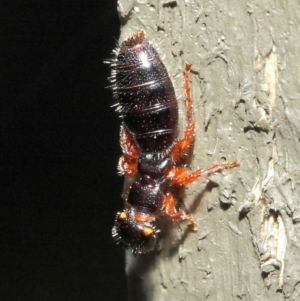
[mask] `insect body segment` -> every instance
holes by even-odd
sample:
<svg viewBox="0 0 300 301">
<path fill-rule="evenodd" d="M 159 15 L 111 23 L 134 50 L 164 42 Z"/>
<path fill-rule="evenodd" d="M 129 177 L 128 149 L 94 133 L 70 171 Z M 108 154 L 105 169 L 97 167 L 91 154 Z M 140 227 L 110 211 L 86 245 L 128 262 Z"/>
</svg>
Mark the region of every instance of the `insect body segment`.
<svg viewBox="0 0 300 301">
<path fill-rule="evenodd" d="M 138 32 L 122 43 L 117 55 L 113 77 L 115 81 L 114 94 L 118 101 L 117 111 L 120 112 L 123 123 L 121 129 L 120 141 L 123 153 L 119 161 L 118 168 L 120 174 L 129 175 L 139 174 L 139 178 L 133 183 L 129 191 L 125 210 L 117 214 L 115 225 L 112 230 L 113 238 L 124 246 L 132 249 L 134 253 L 144 253 L 154 250 L 161 233 L 155 226 L 156 219 L 161 215 L 175 221 L 182 220 L 188 220 L 191 224 L 192 229 L 196 231 L 196 224 L 191 215 L 180 209 L 176 210 L 176 202 L 170 190 L 171 185 L 186 185 L 218 171 L 239 166 L 238 162 L 216 164 L 206 169 L 199 169 L 190 173 L 184 166 L 177 166 L 178 162 L 185 153 L 193 141 L 195 130 L 195 123 L 193 113 L 193 105 L 190 93 L 190 64 L 186 62 L 185 71 L 185 84 L 187 115 L 187 124 L 183 139 L 177 140 L 178 107 L 173 86 L 165 67 L 154 48 L 145 37 L 144 32 Z"/>
<path fill-rule="evenodd" d="M 173 86 L 166 69 L 159 57 L 157 52 L 145 37 L 143 32 L 138 32 L 122 44 L 119 50 L 113 75 L 116 81 L 116 85 L 114 89 L 114 93 L 118 101 L 117 111 L 120 112 L 127 129 L 133 134 L 140 151 L 150 153 L 167 150 L 173 143 L 176 135 L 176 128 L 178 116 L 177 102 Z"/>
</svg>

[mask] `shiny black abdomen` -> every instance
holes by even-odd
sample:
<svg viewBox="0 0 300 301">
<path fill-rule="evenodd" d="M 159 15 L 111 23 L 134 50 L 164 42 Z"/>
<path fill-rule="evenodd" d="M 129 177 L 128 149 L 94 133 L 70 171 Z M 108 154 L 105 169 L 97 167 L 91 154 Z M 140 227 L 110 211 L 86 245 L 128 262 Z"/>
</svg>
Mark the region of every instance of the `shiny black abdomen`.
<svg viewBox="0 0 300 301">
<path fill-rule="evenodd" d="M 142 32 L 134 35 L 129 39 L 122 43 L 117 56 L 114 76 L 116 81 L 114 93 L 118 101 L 118 110 L 121 114 L 125 125 L 133 135 L 135 140 L 139 147 L 141 152 L 152 153 L 159 153 L 169 148 L 173 143 L 176 137 L 176 133 L 178 117 L 178 110 L 176 97 L 172 83 L 165 67 L 154 48 L 147 40 Z"/>
</svg>

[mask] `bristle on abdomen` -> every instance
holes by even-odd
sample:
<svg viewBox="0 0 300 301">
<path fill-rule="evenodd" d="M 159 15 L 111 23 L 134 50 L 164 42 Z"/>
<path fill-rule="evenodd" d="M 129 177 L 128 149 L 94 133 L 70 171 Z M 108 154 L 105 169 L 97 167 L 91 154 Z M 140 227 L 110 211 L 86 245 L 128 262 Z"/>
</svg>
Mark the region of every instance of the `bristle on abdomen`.
<svg viewBox="0 0 300 301">
<path fill-rule="evenodd" d="M 125 125 L 134 136 L 139 147 L 146 152 L 159 152 L 169 148 L 172 144 L 176 136 L 178 113 L 177 101 L 172 83 L 166 69 L 157 52 L 146 38 L 144 32 L 137 32 L 128 39 L 123 42 L 118 50 L 112 74 L 113 90 L 114 95 L 118 102 L 116 110 L 120 113 Z"/>
</svg>

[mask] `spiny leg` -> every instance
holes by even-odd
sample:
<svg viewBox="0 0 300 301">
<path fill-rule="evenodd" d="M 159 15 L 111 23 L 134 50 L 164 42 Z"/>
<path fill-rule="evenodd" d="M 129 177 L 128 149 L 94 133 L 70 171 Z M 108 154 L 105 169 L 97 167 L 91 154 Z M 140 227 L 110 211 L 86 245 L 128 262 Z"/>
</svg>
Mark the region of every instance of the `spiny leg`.
<svg viewBox="0 0 300 301">
<path fill-rule="evenodd" d="M 195 181 L 202 177 L 205 177 L 217 172 L 218 172 L 224 169 L 228 169 L 233 168 L 239 166 L 239 162 L 237 161 L 236 161 L 228 163 L 227 162 L 211 165 L 213 166 L 203 169 L 198 169 L 195 171 L 189 174 L 187 169 L 184 167 L 170 168 L 170 169 L 166 171 L 166 175 L 169 180 L 174 184 L 179 185 L 186 185 Z"/>
<path fill-rule="evenodd" d="M 174 212 L 175 206 L 175 201 L 173 196 L 171 193 L 167 193 L 166 196 L 165 202 L 164 215 L 170 219 L 174 221 L 187 220 L 192 224 L 190 224 L 192 231 L 197 231 L 197 228 L 195 220 L 191 217 L 192 216 L 181 209 L 180 209 L 176 212 Z"/>
<path fill-rule="evenodd" d="M 137 169 L 137 159 L 139 151 L 137 146 L 131 134 L 125 126 L 121 126 L 120 137 L 120 142 L 123 153 L 123 156 L 120 157 L 118 164 L 118 171 L 120 175 L 124 175 L 129 176 L 136 174 L 138 170 Z"/>
<path fill-rule="evenodd" d="M 175 162 L 179 160 L 186 152 L 187 149 L 193 141 L 195 133 L 195 123 L 193 111 L 193 105 L 191 97 L 190 78 L 190 72 L 191 64 L 187 62 L 186 61 L 185 68 L 185 80 L 184 89 L 185 87 L 186 101 L 185 99 L 187 110 L 187 124 L 184 136 L 184 138 L 178 141 L 174 146 L 171 152 L 171 157 L 174 163 Z"/>
</svg>

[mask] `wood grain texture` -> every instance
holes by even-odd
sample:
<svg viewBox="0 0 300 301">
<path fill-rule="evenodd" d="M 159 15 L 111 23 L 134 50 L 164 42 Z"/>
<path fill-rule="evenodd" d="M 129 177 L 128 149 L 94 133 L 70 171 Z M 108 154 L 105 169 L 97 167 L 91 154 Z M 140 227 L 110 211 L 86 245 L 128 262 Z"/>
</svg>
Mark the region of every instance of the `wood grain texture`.
<svg viewBox="0 0 300 301">
<path fill-rule="evenodd" d="M 300 193 L 299 139 L 300 135 L 300 46 L 298 42 L 300 27 L 299 2 L 273 1 L 246 1 L 242 0 L 228 1 L 178 1 L 138 1 L 120 0 L 118 8 L 122 24 L 121 41 L 137 31 L 145 31 L 147 36 L 161 55 L 176 88 L 181 112 L 179 132 L 182 134 L 186 120 L 183 88 L 183 68 L 185 60 L 192 63 L 192 88 L 197 126 L 190 168 L 206 167 L 218 162 L 239 160 L 241 166 L 201 180 L 185 189 L 184 204 L 196 218 L 199 231 L 195 234 L 189 232 L 186 224 L 161 221 L 164 236 L 161 251 L 154 254 L 134 257 L 128 251 L 126 271 L 131 294 L 130 300 L 182 301 L 217 300 L 300 300 L 300 269 L 298 264 L 300 257 L 299 205 Z"/>
</svg>

